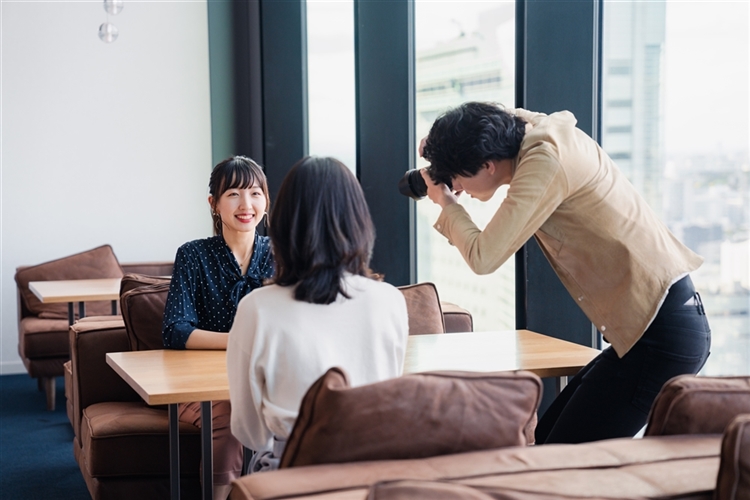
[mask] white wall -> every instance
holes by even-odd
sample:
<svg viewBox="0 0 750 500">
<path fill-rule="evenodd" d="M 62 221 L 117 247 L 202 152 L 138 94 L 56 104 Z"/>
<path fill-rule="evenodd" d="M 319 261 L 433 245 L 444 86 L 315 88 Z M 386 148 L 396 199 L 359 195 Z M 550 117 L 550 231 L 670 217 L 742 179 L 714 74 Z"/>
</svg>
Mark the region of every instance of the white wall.
<svg viewBox="0 0 750 500">
<path fill-rule="evenodd" d="M 35 264 L 108 243 L 112 245 L 120 262 L 173 259 L 176 248 L 187 240 L 208 236 L 211 230 L 206 197 L 211 166 L 207 18 L 205 1 L 157 2 L 125 2 L 124 10 L 109 20 L 120 29 L 119 39 L 108 45 L 97 38 L 98 26 L 107 19 L 101 1 L 84 2 L 64 1 L 38 1 L 1 2 L 2 79 L 0 177 L 2 200 L 0 255 L 0 373 L 24 372 L 17 350 L 17 311 L 14 273 L 16 266 Z"/>
</svg>

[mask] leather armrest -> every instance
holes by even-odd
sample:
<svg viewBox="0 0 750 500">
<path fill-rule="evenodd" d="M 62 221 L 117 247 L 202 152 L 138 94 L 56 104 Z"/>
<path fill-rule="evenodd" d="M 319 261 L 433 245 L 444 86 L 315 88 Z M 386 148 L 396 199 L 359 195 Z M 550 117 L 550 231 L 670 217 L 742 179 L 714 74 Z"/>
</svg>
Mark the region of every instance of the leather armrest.
<svg viewBox="0 0 750 500">
<path fill-rule="evenodd" d="M 441 302 L 441 304 L 445 326 L 445 332 L 448 333 L 469 332 L 473 331 L 473 317 L 469 311 L 455 304 L 448 302 Z"/>
<path fill-rule="evenodd" d="M 72 325 L 69 331 L 72 376 L 74 431 L 76 436 L 80 436 L 81 415 L 84 408 L 96 403 L 118 401 L 142 401 L 139 396 L 106 362 L 106 352 L 121 352 L 130 350 L 128 338 L 122 317 L 108 317 L 89 317 Z"/>
</svg>

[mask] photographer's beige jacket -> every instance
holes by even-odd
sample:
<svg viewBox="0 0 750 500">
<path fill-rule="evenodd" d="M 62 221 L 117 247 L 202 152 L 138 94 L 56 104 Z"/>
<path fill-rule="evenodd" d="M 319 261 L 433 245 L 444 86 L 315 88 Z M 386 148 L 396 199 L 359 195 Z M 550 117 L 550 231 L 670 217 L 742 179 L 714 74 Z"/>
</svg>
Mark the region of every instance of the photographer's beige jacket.
<svg viewBox="0 0 750 500">
<path fill-rule="evenodd" d="M 671 284 L 702 265 L 702 259 L 674 237 L 598 144 L 576 127 L 576 120 L 572 113 L 565 111 L 547 115 L 519 109 L 514 113 L 529 123 L 517 157 L 506 198 L 483 232 L 478 229 L 462 205 L 455 203 L 444 208 L 434 227 L 457 247 L 473 271 L 479 274 L 491 273 L 507 260 L 533 235 L 566 288 L 585 313 L 621 357 L 636 343 L 656 315 Z"/>
</svg>

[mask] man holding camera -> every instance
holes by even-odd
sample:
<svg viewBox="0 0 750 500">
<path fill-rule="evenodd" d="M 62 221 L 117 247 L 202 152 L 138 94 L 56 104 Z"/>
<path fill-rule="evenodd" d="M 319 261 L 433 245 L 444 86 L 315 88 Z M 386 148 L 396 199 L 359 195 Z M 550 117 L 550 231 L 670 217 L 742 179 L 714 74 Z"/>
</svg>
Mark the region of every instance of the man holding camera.
<svg viewBox="0 0 750 500">
<path fill-rule="evenodd" d="M 431 165 L 420 172 L 427 185 L 427 196 L 443 209 L 434 227 L 457 247 L 472 270 L 480 275 L 493 272 L 534 236 L 562 283 L 611 346 L 575 375 L 537 424 L 536 443 L 581 442 L 635 435 L 645 423 L 651 404 L 664 382 L 676 375 L 699 372 L 710 352 L 710 331 L 699 295 L 695 292 L 689 273 L 699 267 L 703 259 L 684 246 L 667 229 L 599 145 L 576 126 L 576 118 L 568 111 L 548 115 L 521 110 L 506 110 L 492 103 L 468 102 L 445 113 L 435 121 L 419 152 Z M 484 230 L 479 230 L 458 200 L 462 192 L 486 202 L 501 185 L 509 184 L 506 198 Z"/>
</svg>

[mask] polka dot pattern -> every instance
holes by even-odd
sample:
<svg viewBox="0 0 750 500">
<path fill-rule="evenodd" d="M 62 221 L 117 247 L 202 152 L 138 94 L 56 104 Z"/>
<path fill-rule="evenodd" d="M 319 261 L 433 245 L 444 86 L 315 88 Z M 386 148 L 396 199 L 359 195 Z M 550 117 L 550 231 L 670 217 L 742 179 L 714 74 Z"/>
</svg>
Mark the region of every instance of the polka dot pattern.
<svg viewBox="0 0 750 500">
<path fill-rule="evenodd" d="M 239 301 L 253 290 L 262 286 L 262 282 L 273 275 L 274 267 L 269 238 L 255 234 L 253 253 L 246 274 L 242 276 L 240 267 L 222 236 L 196 240 L 184 244 L 177 250 L 171 284 L 165 307 L 162 333 L 165 348 L 184 349 L 189 335 L 196 329 L 220 332 L 228 332 L 231 328 Z"/>
</svg>

